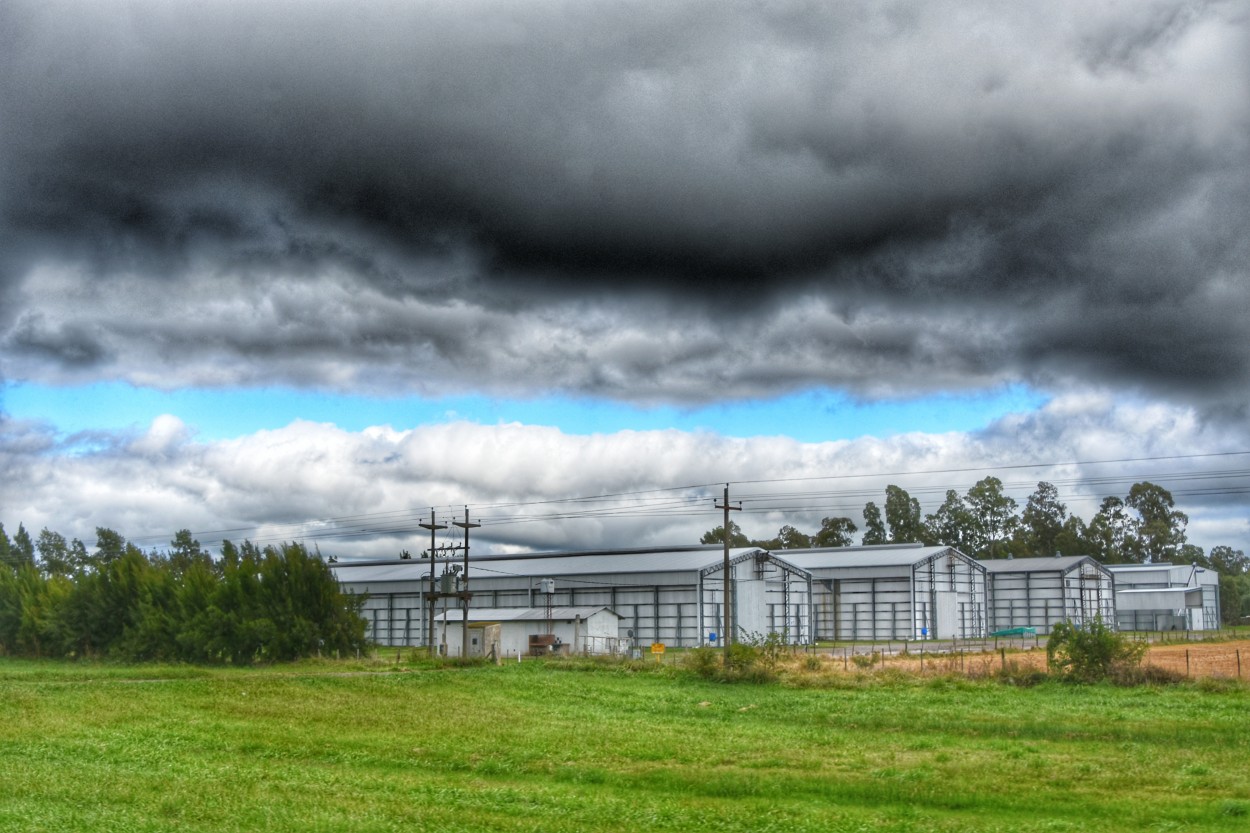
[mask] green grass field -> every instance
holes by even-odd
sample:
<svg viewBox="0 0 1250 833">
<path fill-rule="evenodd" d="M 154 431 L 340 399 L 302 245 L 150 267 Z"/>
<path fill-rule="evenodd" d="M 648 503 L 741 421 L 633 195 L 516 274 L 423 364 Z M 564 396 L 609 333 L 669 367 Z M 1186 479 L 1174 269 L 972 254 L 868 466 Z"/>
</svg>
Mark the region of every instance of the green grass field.
<svg viewBox="0 0 1250 833">
<path fill-rule="evenodd" d="M 0 662 L 0 831 L 632 831 L 1246 831 L 1250 820 L 1250 691 L 1230 685 L 1124 689 L 1047 684 L 1033 688 L 941 678 L 876 680 L 866 675 L 810 687 L 719 684 L 684 675 L 567 664 L 362 672 L 362 664 L 313 664 L 273 669 L 208 669 Z"/>
</svg>

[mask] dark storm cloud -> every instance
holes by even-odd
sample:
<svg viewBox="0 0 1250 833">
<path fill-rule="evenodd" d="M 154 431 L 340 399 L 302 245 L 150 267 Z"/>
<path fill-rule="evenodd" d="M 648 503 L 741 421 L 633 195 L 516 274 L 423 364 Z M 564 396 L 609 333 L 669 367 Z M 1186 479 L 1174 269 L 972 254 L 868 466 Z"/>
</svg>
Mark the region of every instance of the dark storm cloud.
<svg viewBox="0 0 1250 833">
<path fill-rule="evenodd" d="M 412 358 L 471 385 L 555 387 L 623 397 L 695 399 L 824 383 L 877 393 L 1076 376 L 1212 394 L 1250 377 L 1248 69 L 1245 4 L 1164 2 L 1035 8 L 988 3 L 780 4 L 662 3 L 8 3 L 0 11 L 0 303 L 1 373 L 112 374 L 151 383 L 254 382 L 267 374 L 301 382 L 354 386 L 380 366 L 402 385 Z M 733 370 L 718 369 L 714 321 L 741 333 Z M 597 345 L 593 330 L 631 333 Z M 794 330 L 795 305 L 817 309 Z M 341 288 L 329 309 L 326 284 Z"/>
</svg>

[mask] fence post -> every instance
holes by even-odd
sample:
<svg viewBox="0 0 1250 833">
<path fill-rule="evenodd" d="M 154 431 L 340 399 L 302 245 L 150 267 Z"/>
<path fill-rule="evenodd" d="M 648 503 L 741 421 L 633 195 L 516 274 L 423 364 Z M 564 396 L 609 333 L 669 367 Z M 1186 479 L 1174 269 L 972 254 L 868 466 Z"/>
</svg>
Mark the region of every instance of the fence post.
<svg viewBox="0 0 1250 833">
<path fill-rule="evenodd" d="M 1185 652 L 1186 664 L 1186 677 L 1190 677 L 1190 652 L 1187 648 Z"/>
<path fill-rule="evenodd" d="M 1236 651 L 1237 673 L 1238 678 L 1240 679 L 1242 675 L 1241 666 L 1241 662 L 1240 651 L 1238 648 Z"/>
</svg>

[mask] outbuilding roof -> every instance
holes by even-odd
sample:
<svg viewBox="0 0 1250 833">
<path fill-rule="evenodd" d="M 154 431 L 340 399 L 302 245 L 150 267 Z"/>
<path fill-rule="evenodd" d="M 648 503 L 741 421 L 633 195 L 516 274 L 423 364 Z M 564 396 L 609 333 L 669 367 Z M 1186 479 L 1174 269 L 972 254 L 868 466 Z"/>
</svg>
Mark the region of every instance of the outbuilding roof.
<svg viewBox="0 0 1250 833">
<path fill-rule="evenodd" d="M 579 617 L 584 620 L 604 611 L 614 616 L 619 616 L 616 612 L 605 606 L 578 606 L 576 607 L 553 607 L 549 617 L 546 608 L 471 608 L 469 612 L 469 622 L 533 621 L 559 620 L 572 620 Z M 457 608 L 448 610 L 435 616 L 437 622 L 463 622 L 463 611 Z"/>
</svg>

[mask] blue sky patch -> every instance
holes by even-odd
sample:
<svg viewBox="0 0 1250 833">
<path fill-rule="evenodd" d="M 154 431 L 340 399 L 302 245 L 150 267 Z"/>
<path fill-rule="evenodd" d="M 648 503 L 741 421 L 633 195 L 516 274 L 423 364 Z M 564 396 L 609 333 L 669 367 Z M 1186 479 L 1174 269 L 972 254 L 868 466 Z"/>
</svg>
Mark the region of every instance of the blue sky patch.
<svg viewBox="0 0 1250 833">
<path fill-rule="evenodd" d="M 517 423 L 554 426 L 569 434 L 605 434 L 628 430 L 661 430 L 706 431 L 733 437 L 786 436 L 806 443 L 913 432 L 938 433 L 975 430 L 1006 414 L 1033 411 L 1045 403 L 1047 397 L 1023 385 L 959 395 L 948 394 L 903 400 L 859 402 L 836 392 L 812 390 L 766 400 L 730 401 L 699 407 L 642 407 L 605 400 L 558 397 L 511 399 L 471 396 L 440 398 L 378 398 L 319 393 L 282 388 L 160 391 L 115 383 L 62 387 L 26 383 L 6 386 L 0 408 L 12 418 L 47 421 L 59 432 L 144 430 L 157 415 L 175 414 L 205 441 L 225 439 L 283 427 L 298 419 L 332 423 L 349 432 L 385 423 L 399 430 L 460 419 L 481 424 Z"/>
</svg>

